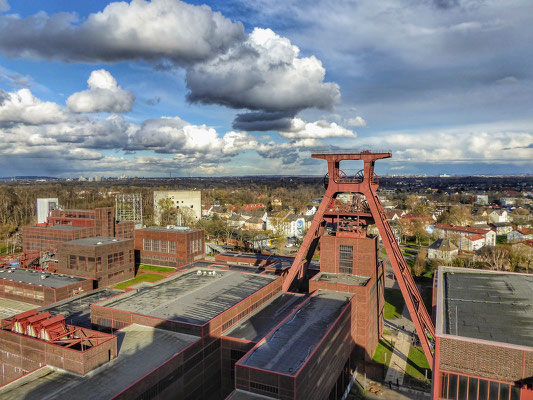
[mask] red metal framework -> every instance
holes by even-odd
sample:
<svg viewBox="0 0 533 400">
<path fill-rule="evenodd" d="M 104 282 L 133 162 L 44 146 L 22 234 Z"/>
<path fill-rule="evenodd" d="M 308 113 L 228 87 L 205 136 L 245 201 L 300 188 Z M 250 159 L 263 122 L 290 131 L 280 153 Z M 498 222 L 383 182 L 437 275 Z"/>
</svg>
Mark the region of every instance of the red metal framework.
<svg viewBox="0 0 533 400">
<path fill-rule="evenodd" d="M 328 163 L 328 173 L 325 179 L 326 192 L 294 261 L 283 283 L 283 290 L 286 291 L 303 279 L 320 237 L 326 228 L 326 222 L 332 222 L 346 226 L 351 226 L 353 230 L 362 231 L 370 224 L 375 224 L 378 230 L 392 266 L 406 304 L 429 364 L 433 366 L 433 354 L 432 350 L 435 331 L 433 323 L 426 309 L 419 291 L 388 222 L 377 194 L 379 183 L 374 171 L 375 160 L 389 158 L 393 155 L 389 152 L 373 153 L 367 150 L 359 153 L 325 154 L 313 154 L 312 158 L 325 159 Z M 346 160 L 360 160 L 364 162 L 364 168 L 353 176 L 349 176 L 340 170 L 340 162 Z M 336 197 L 342 193 L 351 193 L 356 200 L 350 204 L 342 203 Z"/>
</svg>

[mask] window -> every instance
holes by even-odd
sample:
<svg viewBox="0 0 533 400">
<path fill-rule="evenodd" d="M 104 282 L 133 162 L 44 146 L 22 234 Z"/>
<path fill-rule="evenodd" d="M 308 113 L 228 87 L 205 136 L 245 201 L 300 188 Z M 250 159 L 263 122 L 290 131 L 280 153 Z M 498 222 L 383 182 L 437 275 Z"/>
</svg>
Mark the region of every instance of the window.
<svg viewBox="0 0 533 400">
<path fill-rule="evenodd" d="M 344 245 L 340 245 L 339 252 L 339 272 L 351 274 L 353 271 L 353 246 Z"/>
<path fill-rule="evenodd" d="M 490 382 L 489 396 L 489 400 L 499 400 L 498 397 L 498 392 L 499 386 L 498 382 Z"/>
<path fill-rule="evenodd" d="M 467 391 L 468 381 L 468 377 L 464 376 L 459 376 L 459 381 L 458 396 L 458 400 L 467 400 Z"/>
<path fill-rule="evenodd" d="M 477 400 L 478 396 L 477 398 L 478 379 L 474 378 L 469 378 L 468 395 L 468 400 Z"/>
<path fill-rule="evenodd" d="M 488 393 L 488 381 L 486 380 L 480 379 L 479 382 L 479 389 L 478 396 L 479 398 L 484 400 L 487 399 Z"/>
</svg>

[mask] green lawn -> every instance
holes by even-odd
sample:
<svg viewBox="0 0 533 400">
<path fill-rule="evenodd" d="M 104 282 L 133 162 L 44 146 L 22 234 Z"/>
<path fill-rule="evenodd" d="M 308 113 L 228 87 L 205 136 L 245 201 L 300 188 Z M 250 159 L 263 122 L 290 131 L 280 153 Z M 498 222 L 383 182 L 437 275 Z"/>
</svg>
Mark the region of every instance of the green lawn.
<svg viewBox="0 0 533 400">
<path fill-rule="evenodd" d="M 385 289 L 385 299 L 384 316 L 386 320 L 395 319 L 401 316 L 404 305 L 404 301 L 400 290 L 392 289 Z"/>
<path fill-rule="evenodd" d="M 381 338 L 379 342 L 374 355 L 372 359 L 375 362 L 382 364 L 389 365 L 392 353 L 392 349 L 389 342 Z"/>
<path fill-rule="evenodd" d="M 381 251 L 381 253 L 386 255 L 387 253 L 386 249 L 384 248 L 383 248 L 379 251 Z"/>
<path fill-rule="evenodd" d="M 139 268 L 139 270 L 146 271 L 158 272 L 163 273 L 170 273 L 174 271 L 175 271 L 175 269 L 170 267 L 166 267 L 150 265 L 141 264 Z"/>
<path fill-rule="evenodd" d="M 425 374 L 424 370 L 430 368 L 423 351 L 421 348 L 411 346 L 408 357 L 409 360 L 406 367 L 406 373 L 412 377 L 416 379 L 423 380 L 425 379 Z"/>
<path fill-rule="evenodd" d="M 507 242 L 507 236 L 505 235 L 500 235 L 496 236 L 496 244 L 499 245 L 506 244 Z"/>
<path fill-rule="evenodd" d="M 122 282 L 115 285 L 114 288 L 123 290 L 124 289 L 129 286 L 136 284 L 140 282 L 155 282 L 159 280 L 164 278 L 163 276 L 154 274 L 150 274 L 146 273 L 148 274 L 143 274 L 139 275 L 132 279 L 125 281 Z"/>
</svg>

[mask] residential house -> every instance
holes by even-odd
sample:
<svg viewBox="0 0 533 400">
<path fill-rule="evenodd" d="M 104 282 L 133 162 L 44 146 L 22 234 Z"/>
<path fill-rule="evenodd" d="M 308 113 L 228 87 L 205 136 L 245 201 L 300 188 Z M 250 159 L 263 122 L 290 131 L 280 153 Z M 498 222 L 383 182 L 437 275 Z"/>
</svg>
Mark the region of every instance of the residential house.
<svg viewBox="0 0 533 400">
<path fill-rule="evenodd" d="M 222 219 L 226 219 L 230 217 L 233 213 L 230 209 L 225 207 L 219 206 L 214 206 L 208 211 L 208 215 L 212 217 L 216 215 L 218 218 Z"/>
<path fill-rule="evenodd" d="M 516 228 L 507 234 L 507 242 L 512 243 L 514 243 L 528 240 L 533 239 L 533 229 L 527 228 Z"/>
<path fill-rule="evenodd" d="M 261 210 L 265 208 L 265 205 L 262 203 L 252 203 L 248 204 L 244 204 L 241 208 L 244 210 Z"/>
<path fill-rule="evenodd" d="M 261 219 L 257 217 L 252 217 L 245 220 L 244 221 L 243 229 L 256 230 L 264 230 L 265 226 L 265 222 Z"/>
<path fill-rule="evenodd" d="M 427 255 L 428 259 L 435 259 L 439 260 L 450 261 L 454 259 L 458 254 L 458 247 L 454 244 L 448 239 L 439 238 L 428 247 L 428 253 Z"/>
<path fill-rule="evenodd" d="M 506 210 L 493 210 L 489 215 L 489 221 L 490 223 L 495 222 L 509 222 L 510 220 L 509 216 Z"/>
<path fill-rule="evenodd" d="M 232 214 L 226 221 L 228 226 L 230 226 L 236 228 L 242 228 L 245 223 L 245 219 L 241 216 L 237 214 Z"/>
<path fill-rule="evenodd" d="M 480 234 L 468 234 L 470 235 L 465 235 L 460 238 L 459 246 L 460 250 L 467 251 L 475 251 L 480 249 L 486 245 L 486 240 L 484 236 Z"/>
<path fill-rule="evenodd" d="M 307 216 L 311 216 L 316 214 L 318 207 L 315 205 L 308 205 L 306 209 L 305 214 Z"/>
<path fill-rule="evenodd" d="M 497 235 L 506 235 L 512 231 L 513 227 L 511 223 L 505 222 L 494 222 L 490 224 L 490 225 Z"/>
<path fill-rule="evenodd" d="M 405 211 L 397 209 L 392 209 L 388 210 L 385 210 L 385 212 L 387 220 L 392 221 L 399 220 L 401 216 L 405 215 Z"/>
<path fill-rule="evenodd" d="M 434 232 L 439 238 L 458 239 L 466 236 L 473 235 L 481 235 L 484 239 L 484 244 L 482 245 L 495 246 L 496 244 L 496 232 L 490 229 L 486 229 L 474 227 L 466 227 L 453 225 L 441 224 L 435 224 Z M 460 250 L 465 249 L 460 246 Z M 471 247 L 470 244 L 465 247 Z"/>
<path fill-rule="evenodd" d="M 282 205 L 282 201 L 279 199 L 276 198 L 272 200 L 271 203 L 273 207 L 281 207 Z"/>
</svg>

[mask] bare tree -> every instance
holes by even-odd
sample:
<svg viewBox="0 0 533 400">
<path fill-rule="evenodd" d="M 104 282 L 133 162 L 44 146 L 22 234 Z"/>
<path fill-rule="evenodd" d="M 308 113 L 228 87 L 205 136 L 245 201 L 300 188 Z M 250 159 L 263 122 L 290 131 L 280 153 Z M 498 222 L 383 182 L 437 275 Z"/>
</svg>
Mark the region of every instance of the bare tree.
<svg viewBox="0 0 533 400">
<path fill-rule="evenodd" d="M 506 248 L 498 246 L 486 246 L 481 249 L 478 260 L 488 265 L 489 269 L 499 271 L 510 270 L 509 252 Z"/>
</svg>

